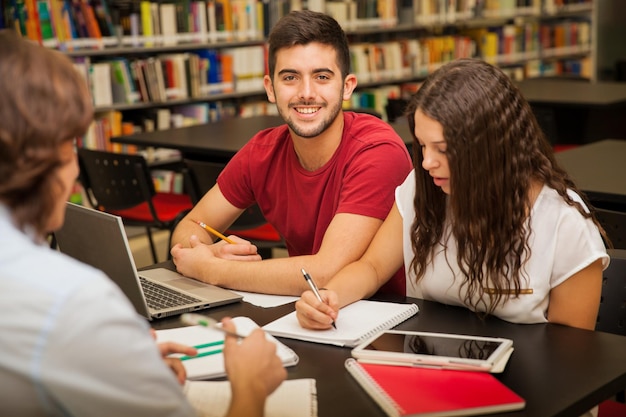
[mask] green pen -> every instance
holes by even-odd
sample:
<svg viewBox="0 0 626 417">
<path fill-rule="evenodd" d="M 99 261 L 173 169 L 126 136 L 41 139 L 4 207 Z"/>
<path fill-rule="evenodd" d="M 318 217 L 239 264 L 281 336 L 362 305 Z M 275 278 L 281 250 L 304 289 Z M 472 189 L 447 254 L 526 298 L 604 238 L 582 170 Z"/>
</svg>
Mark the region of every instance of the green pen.
<svg viewBox="0 0 626 417">
<path fill-rule="evenodd" d="M 194 356 L 183 356 L 179 358 L 182 361 L 184 361 L 203 357 L 221 353 L 223 352 L 223 349 L 217 349 L 219 350 L 215 350 L 203 352 L 198 354 Z"/>
<path fill-rule="evenodd" d="M 225 341 L 221 340 L 219 341 L 218 341 L 207 343 L 196 345 L 192 347 L 196 349 L 201 349 L 214 346 L 223 345 Z"/>
<path fill-rule="evenodd" d="M 181 315 L 181 319 L 185 324 L 194 325 L 200 325 L 206 327 L 215 329 L 229 335 L 242 339 L 246 337 L 246 336 L 239 334 L 235 332 L 228 331 L 221 327 L 218 321 L 209 317 L 203 315 L 192 313 L 186 313 Z"/>
</svg>

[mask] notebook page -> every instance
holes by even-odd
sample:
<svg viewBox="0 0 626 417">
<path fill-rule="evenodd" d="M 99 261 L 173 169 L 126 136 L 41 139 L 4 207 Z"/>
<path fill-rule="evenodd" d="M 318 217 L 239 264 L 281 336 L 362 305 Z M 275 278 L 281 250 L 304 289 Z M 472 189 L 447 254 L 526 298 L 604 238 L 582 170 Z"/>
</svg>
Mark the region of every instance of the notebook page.
<svg viewBox="0 0 626 417">
<path fill-rule="evenodd" d="M 172 341 L 183 344 L 193 346 L 224 340 L 224 333 L 217 330 L 198 325 L 156 331 L 157 337 L 157 342 Z M 223 353 L 214 354 L 183 361 L 183 364 L 186 370 L 188 380 L 201 380 L 215 378 L 225 376 Z M 265 337 L 277 344 L 277 354 L 281 359 L 284 366 L 292 366 L 298 363 L 299 359 L 295 352 L 269 334 Z M 248 335 L 255 329 L 259 327 L 253 320 L 247 317 L 240 316 L 233 318 L 233 322 L 236 326 L 237 332 L 243 335 Z M 199 353 L 212 350 L 221 350 L 222 346 L 213 346 L 199 349 Z"/>
<path fill-rule="evenodd" d="M 312 330 L 302 328 L 297 320 L 295 311 L 284 316 L 266 325 L 262 328 L 274 336 L 342 346 L 354 347 L 362 341 L 383 330 L 389 329 L 404 321 L 418 312 L 418 307 L 414 304 L 405 304 L 364 300 L 360 300 L 341 309 L 335 323 L 336 329 L 332 328 L 327 330 Z"/>
<path fill-rule="evenodd" d="M 292 380 L 285 380 L 268 398 L 265 405 L 265 417 L 317 417 L 317 404 L 316 383 L 315 379 L 296 379 Z M 228 410 L 231 397 L 231 390 L 229 381 L 188 381 L 185 386 L 185 393 L 189 401 L 200 417 L 223 417 Z"/>
<path fill-rule="evenodd" d="M 279 295 L 263 294 L 251 292 L 237 291 L 233 291 L 235 292 L 243 297 L 243 301 L 247 302 L 256 306 L 265 308 L 274 307 L 286 304 L 297 301 L 300 297 L 290 296 L 283 296 Z"/>
</svg>

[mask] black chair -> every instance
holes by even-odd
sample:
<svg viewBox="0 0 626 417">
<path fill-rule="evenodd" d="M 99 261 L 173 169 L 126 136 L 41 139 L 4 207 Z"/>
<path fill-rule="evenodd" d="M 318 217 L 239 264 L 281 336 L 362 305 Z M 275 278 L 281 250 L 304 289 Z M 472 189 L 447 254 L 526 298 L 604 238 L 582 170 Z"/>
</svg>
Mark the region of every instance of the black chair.
<svg viewBox="0 0 626 417">
<path fill-rule="evenodd" d="M 613 245 L 614 249 L 626 249 L 626 212 L 618 211 L 602 208 L 598 208 L 598 204 L 591 203 L 595 206 L 595 213 L 598 220 L 605 230 Z"/>
<path fill-rule="evenodd" d="M 395 122 L 397 119 L 405 116 L 405 110 L 408 103 L 408 99 L 394 99 L 390 98 L 385 106 L 385 110 L 387 115 L 387 119 L 389 123 Z"/>
<path fill-rule="evenodd" d="M 79 179 L 84 188 L 89 204 L 99 210 L 120 216 L 125 224 L 129 226 L 140 226 L 145 228 L 154 262 L 159 262 L 152 234 L 152 228 L 169 231 L 168 243 L 171 238 L 171 234 L 175 226 L 193 206 L 190 197 L 185 194 L 179 194 L 156 192 L 151 175 L 144 157 L 140 155 L 131 155 L 79 148 L 78 153 L 80 169 Z"/>
<path fill-rule="evenodd" d="M 273 226 L 267 222 L 259 207 L 255 204 L 245 210 L 242 214 L 229 228 L 225 234 L 233 234 L 249 240 L 256 245 L 262 258 L 271 258 L 273 248 L 284 248 L 284 243 L 282 238 Z M 188 192 L 194 205 L 200 200 L 205 193 L 215 185 L 219 174 L 226 165 L 222 163 L 205 161 L 190 159 L 184 159 L 184 166 L 183 170 L 184 180 Z"/>
<path fill-rule="evenodd" d="M 609 266 L 603 273 L 603 283 L 601 301 L 596 326 L 596 330 L 622 335 L 626 336 L 626 250 L 617 249 L 609 250 L 611 258 Z"/>
<path fill-rule="evenodd" d="M 616 249 L 608 251 L 611 258 L 609 266 L 603 273 L 603 279 L 601 299 L 595 330 L 626 336 L 626 250 Z M 623 390 L 615 395 L 616 401 L 608 400 L 600 404 L 600 417 L 626 415 L 626 405 L 622 404 L 625 402 L 625 391 Z M 626 360 L 626 351 L 624 354 Z"/>
</svg>

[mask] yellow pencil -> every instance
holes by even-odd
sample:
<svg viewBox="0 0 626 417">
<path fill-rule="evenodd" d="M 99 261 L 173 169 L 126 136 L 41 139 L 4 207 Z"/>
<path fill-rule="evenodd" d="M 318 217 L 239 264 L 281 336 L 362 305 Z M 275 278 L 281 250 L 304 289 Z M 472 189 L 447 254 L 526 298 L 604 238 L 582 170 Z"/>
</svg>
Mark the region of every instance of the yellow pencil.
<svg viewBox="0 0 626 417">
<path fill-rule="evenodd" d="M 216 236 L 230 244 L 234 244 L 235 242 L 222 234 L 216 230 L 204 223 L 200 221 L 196 221 L 200 226 L 212 234 Z"/>
</svg>

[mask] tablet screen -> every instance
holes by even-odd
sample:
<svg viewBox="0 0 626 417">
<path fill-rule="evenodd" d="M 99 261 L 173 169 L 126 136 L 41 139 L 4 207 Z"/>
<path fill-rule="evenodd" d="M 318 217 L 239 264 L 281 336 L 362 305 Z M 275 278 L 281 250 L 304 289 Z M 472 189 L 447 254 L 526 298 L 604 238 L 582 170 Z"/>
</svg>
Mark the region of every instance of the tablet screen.
<svg viewBox="0 0 626 417">
<path fill-rule="evenodd" d="M 442 356 L 454 358 L 474 359 L 483 360 L 488 358 L 502 343 L 498 341 L 484 340 L 469 338 L 456 338 L 441 336 L 418 334 L 411 334 L 393 333 L 385 332 L 371 342 L 363 348 L 366 351 L 380 351 L 437 356 Z"/>
</svg>

